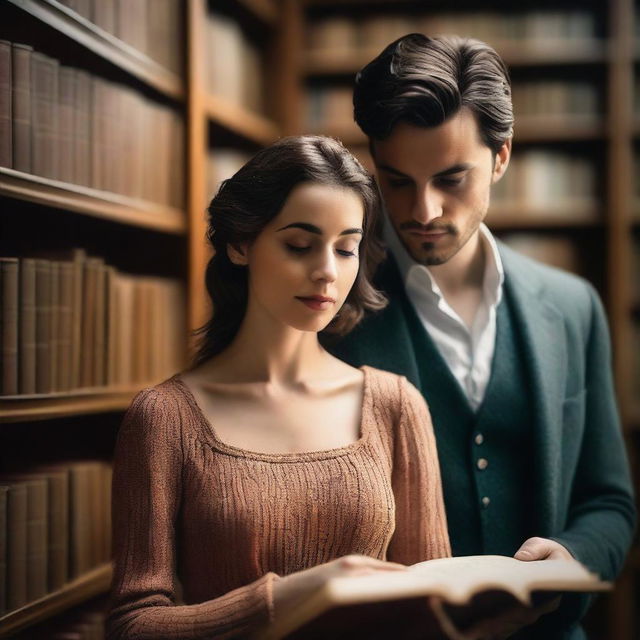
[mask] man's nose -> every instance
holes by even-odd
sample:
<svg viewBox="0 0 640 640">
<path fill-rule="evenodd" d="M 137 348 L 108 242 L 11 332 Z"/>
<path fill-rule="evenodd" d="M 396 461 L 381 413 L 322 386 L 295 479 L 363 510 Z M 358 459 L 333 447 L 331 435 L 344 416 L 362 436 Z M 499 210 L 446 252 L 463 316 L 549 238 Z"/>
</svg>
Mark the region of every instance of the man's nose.
<svg viewBox="0 0 640 640">
<path fill-rule="evenodd" d="M 435 219 L 442 216 L 443 208 L 443 198 L 441 192 L 428 184 L 418 187 L 414 206 L 413 217 L 416 221 L 424 225 L 428 224 Z"/>
</svg>

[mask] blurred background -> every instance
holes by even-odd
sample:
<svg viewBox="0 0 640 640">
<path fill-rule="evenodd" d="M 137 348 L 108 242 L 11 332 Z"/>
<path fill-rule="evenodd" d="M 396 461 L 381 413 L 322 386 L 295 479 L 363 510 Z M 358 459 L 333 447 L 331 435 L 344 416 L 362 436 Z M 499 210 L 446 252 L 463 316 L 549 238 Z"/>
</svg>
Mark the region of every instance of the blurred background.
<svg viewBox="0 0 640 640">
<path fill-rule="evenodd" d="M 473 1 L 235 0 L 0 0 L 0 336 L 3 358 L 0 379 L 0 637 L 99 640 L 109 579 L 109 465 L 118 424 L 135 391 L 168 376 L 186 364 L 191 343 L 187 331 L 203 324 L 209 311 L 202 281 L 207 254 L 204 209 L 221 181 L 232 174 L 257 150 L 284 135 L 311 132 L 337 136 L 371 169 L 366 141 L 353 122 L 351 96 L 354 74 L 389 42 L 409 32 L 473 36 L 494 45 L 511 70 L 516 121 L 513 156 L 509 170 L 494 192 L 487 223 L 496 234 L 519 251 L 588 278 L 603 297 L 611 328 L 618 399 L 638 493 L 640 446 L 640 7 L 638 0 Z M 613 593 L 599 599 L 586 619 L 590 640 L 632 640 L 640 638 L 640 546 L 636 543 Z"/>
</svg>

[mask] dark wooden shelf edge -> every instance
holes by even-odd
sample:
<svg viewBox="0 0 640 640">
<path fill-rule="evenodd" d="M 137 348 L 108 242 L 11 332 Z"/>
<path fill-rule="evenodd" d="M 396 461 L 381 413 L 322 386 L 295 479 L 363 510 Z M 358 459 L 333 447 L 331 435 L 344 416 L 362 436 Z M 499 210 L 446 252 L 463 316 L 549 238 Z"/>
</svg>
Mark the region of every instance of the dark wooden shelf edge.
<svg viewBox="0 0 640 640">
<path fill-rule="evenodd" d="M 185 86 L 179 75 L 165 68 L 138 50 L 97 26 L 71 9 L 54 0 L 8 0 L 16 6 L 108 61 L 134 76 L 163 94 L 177 100 L 183 100 L 185 96 Z"/>
<path fill-rule="evenodd" d="M 0 638 L 7 638 L 19 631 L 49 618 L 89 599 L 106 592 L 109 588 L 112 576 L 112 567 L 110 563 L 100 566 L 66 585 L 60 589 L 47 595 L 42 598 L 19 609 L 6 614 L 0 618 Z"/>
<path fill-rule="evenodd" d="M 89 390 L 72 394 L 53 394 L 36 397 L 5 396 L 0 398 L 0 424 L 30 421 L 38 421 L 78 415 L 126 410 L 135 394 L 149 383 L 143 383 L 134 388 L 113 390 Z"/>
<path fill-rule="evenodd" d="M 60 209 L 68 210 L 133 226 L 140 226 L 171 234 L 182 235 L 187 231 L 186 216 L 183 211 L 163 205 L 140 200 L 79 185 L 71 184 L 9 169 L 0 166 L 0 196 L 6 196 Z"/>
<path fill-rule="evenodd" d="M 204 100 L 207 116 L 212 123 L 217 124 L 259 145 L 266 145 L 276 140 L 281 134 L 279 127 L 271 120 L 266 117 L 251 111 L 240 105 L 235 104 L 219 96 L 207 95 Z"/>
</svg>

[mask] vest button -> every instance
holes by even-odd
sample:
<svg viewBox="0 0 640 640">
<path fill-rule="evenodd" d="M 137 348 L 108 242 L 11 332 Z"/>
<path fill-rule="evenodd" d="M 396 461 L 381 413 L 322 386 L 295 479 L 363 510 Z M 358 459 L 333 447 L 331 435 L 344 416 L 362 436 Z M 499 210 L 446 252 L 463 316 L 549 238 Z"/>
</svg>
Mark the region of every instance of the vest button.
<svg viewBox="0 0 640 640">
<path fill-rule="evenodd" d="M 480 470 L 485 470 L 488 466 L 488 461 L 484 458 L 479 458 L 477 461 L 477 468 Z"/>
<path fill-rule="evenodd" d="M 490 498 L 486 496 L 485 495 L 482 499 L 482 504 L 484 508 L 487 508 L 489 506 L 490 502 Z"/>
<path fill-rule="evenodd" d="M 475 444 L 480 445 L 484 442 L 484 438 L 483 434 L 479 433 L 475 436 L 474 440 Z"/>
</svg>

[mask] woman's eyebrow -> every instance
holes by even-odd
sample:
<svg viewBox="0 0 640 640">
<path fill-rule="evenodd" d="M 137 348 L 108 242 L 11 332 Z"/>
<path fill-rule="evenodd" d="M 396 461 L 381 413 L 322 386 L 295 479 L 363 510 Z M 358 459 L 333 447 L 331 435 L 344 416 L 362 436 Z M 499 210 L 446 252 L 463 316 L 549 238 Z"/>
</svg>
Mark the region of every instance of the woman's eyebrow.
<svg viewBox="0 0 640 640">
<path fill-rule="evenodd" d="M 318 235 L 322 235 L 323 233 L 321 229 L 313 224 L 301 222 L 295 222 L 281 228 L 276 231 L 277 232 L 291 228 L 298 228 Z M 345 235 L 358 234 L 363 235 L 363 230 L 360 228 L 350 228 L 341 232 L 339 235 Z"/>
</svg>

